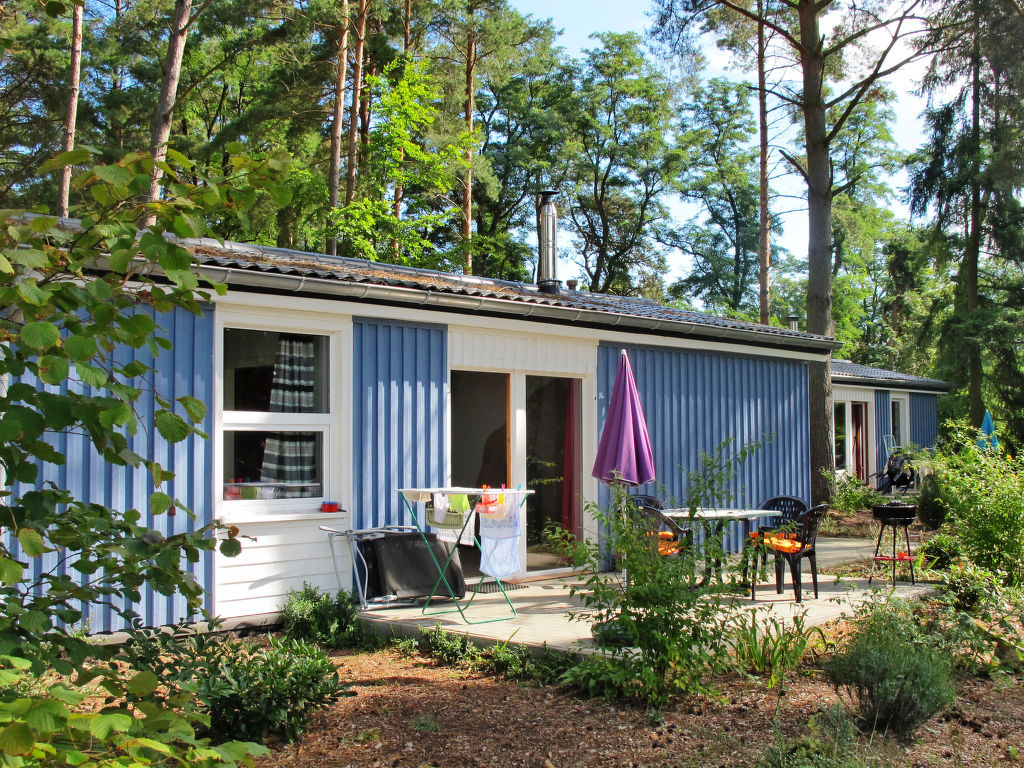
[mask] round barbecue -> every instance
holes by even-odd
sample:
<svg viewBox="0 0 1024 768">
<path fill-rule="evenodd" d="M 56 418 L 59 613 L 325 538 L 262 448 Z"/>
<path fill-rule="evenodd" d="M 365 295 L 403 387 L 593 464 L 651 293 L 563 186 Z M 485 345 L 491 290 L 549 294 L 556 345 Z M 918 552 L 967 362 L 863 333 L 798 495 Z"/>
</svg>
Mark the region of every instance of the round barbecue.
<svg viewBox="0 0 1024 768">
<path fill-rule="evenodd" d="M 916 515 L 916 505 L 912 504 L 897 502 L 892 502 L 882 505 L 876 505 L 872 507 L 874 519 L 878 520 L 887 525 L 909 525 L 913 523 Z"/>
</svg>

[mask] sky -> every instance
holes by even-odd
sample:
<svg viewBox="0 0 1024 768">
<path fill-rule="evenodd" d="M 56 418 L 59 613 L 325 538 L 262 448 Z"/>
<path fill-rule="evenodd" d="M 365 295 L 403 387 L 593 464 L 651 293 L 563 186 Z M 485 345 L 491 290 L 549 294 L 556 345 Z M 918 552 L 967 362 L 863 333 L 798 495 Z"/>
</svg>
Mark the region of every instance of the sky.
<svg viewBox="0 0 1024 768">
<path fill-rule="evenodd" d="M 594 32 L 613 31 L 620 32 L 633 31 L 643 34 L 651 21 L 647 14 L 652 4 L 646 0 L 511 0 L 511 5 L 520 11 L 542 19 L 552 19 L 555 27 L 563 30 L 558 42 L 572 55 L 579 55 L 580 51 L 595 44 L 589 38 Z M 891 129 L 899 148 L 908 151 L 919 147 L 925 140 L 920 115 L 925 105 L 924 100 L 913 93 L 922 71 L 920 66 L 900 72 L 898 79 L 889 79 L 888 84 L 897 94 L 896 119 Z M 806 253 L 807 228 L 806 212 L 804 208 L 783 215 L 783 231 L 778 243 L 800 257 Z M 724 76 L 739 80 L 747 76 L 739 70 L 730 68 L 731 55 L 710 45 L 704 49 L 708 62 L 707 77 Z M 687 267 L 680 257 L 670 258 L 670 279 L 683 275 Z M 795 177 L 778 185 L 778 190 L 784 193 L 799 192 L 799 181 Z M 674 215 L 685 220 L 694 210 L 680 204 L 672 206 Z M 899 217 L 907 218 L 908 210 L 898 198 L 892 201 L 892 209 Z M 776 202 L 775 210 L 801 208 L 798 201 Z M 891 179 L 897 189 L 907 183 L 903 174 Z M 577 268 L 566 263 L 564 270 L 575 276 Z M 560 250 L 571 245 L 559 238 Z"/>
</svg>

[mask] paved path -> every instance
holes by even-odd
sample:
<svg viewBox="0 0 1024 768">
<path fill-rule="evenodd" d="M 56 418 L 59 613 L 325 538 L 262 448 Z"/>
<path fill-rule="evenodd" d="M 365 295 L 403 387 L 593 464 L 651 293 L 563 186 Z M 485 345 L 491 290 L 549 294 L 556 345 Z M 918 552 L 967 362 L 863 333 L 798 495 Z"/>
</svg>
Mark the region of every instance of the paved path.
<svg viewBox="0 0 1024 768">
<path fill-rule="evenodd" d="M 816 543 L 818 568 L 869 559 L 873 555 L 875 543 L 874 539 L 850 538 L 840 538 L 818 536 Z"/>
<path fill-rule="evenodd" d="M 510 596 L 518 611 L 517 617 L 492 623 L 466 625 L 457 612 L 425 617 L 419 607 L 395 608 L 362 613 L 362 617 L 386 634 L 417 637 L 420 629 L 439 623 L 448 631 L 464 634 L 482 644 L 507 641 L 537 647 L 544 645 L 559 650 L 586 652 L 593 649 L 587 613 L 579 601 L 570 597 L 567 579 L 529 583 L 524 589 L 511 591 Z M 819 578 L 819 598 L 814 600 L 808 571 L 803 578 L 804 601 L 800 604 L 795 604 L 792 588 L 787 579 L 786 590 L 782 595 L 776 594 L 773 579 L 758 586 L 756 603 L 747 598 L 734 598 L 738 605 L 755 609 L 763 615 L 789 619 L 805 611 L 805 622 L 814 625 L 824 624 L 850 612 L 875 591 L 881 594 L 894 594 L 906 598 L 915 598 L 928 591 L 931 587 L 899 582 L 894 590 L 889 582 L 876 578 L 870 590 L 865 579 Z M 499 593 L 478 596 L 467 613 L 474 619 L 511 616 L 507 604 Z M 570 620 L 570 613 L 578 616 L 583 620 Z"/>
</svg>

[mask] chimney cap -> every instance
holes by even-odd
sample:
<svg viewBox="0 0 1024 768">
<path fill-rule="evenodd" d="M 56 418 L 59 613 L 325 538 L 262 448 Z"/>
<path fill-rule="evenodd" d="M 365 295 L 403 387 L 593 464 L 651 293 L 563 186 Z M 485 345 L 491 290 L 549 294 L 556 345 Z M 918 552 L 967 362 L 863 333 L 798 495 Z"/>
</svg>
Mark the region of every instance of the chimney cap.
<svg viewBox="0 0 1024 768">
<path fill-rule="evenodd" d="M 792 309 L 790 309 L 787 319 L 790 329 L 795 331 L 799 329 L 799 322 L 800 316 Z"/>
</svg>

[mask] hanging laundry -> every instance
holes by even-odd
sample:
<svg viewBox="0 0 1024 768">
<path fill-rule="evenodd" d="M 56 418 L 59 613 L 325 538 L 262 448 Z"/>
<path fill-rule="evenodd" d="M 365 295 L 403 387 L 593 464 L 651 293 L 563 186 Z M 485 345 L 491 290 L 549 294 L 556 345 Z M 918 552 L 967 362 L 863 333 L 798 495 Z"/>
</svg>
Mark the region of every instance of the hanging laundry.
<svg viewBox="0 0 1024 768">
<path fill-rule="evenodd" d="M 518 537 L 497 539 L 481 538 L 481 557 L 480 570 L 485 574 L 498 578 L 502 578 L 521 573 L 523 569 L 520 557 L 520 550 Z"/>
</svg>

